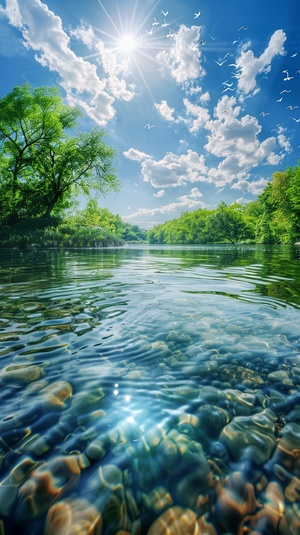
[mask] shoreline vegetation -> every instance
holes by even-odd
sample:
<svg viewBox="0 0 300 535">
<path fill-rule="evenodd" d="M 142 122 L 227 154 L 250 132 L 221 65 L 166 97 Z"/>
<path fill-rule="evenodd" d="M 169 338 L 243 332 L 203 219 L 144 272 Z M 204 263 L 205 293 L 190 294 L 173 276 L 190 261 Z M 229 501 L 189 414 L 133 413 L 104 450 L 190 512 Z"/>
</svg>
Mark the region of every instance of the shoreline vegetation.
<svg viewBox="0 0 300 535">
<path fill-rule="evenodd" d="M 214 209 L 203 208 L 190 212 L 183 212 L 179 217 L 158 225 L 147 231 L 138 226 L 125 223 L 119 215 L 112 214 L 108 209 L 99 207 L 96 199 L 97 195 L 119 190 L 121 182 L 116 176 L 114 169 L 115 150 L 105 143 L 106 133 L 103 129 L 95 128 L 88 132 L 77 132 L 76 128 L 81 114 L 80 109 L 64 105 L 57 87 L 43 87 L 31 89 L 28 83 L 17 87 L 0 101 L 0 247 L 100 247 L 121 246 L 130 243 L 143 243 L 171 245 L 229 243 L 271 243 L 296 243 L 300 241 L 300 165 L 275 172 L 263 191 L 255 200 L 243 205 L 235 203 L 228 205 L 223 201 Z M 89 201 L 85 209 L 76 211 L 76 198 L 79 193 L 86 195 Z"/>
<path fill-rule="evenodd" d="M 90 199 L 85 209 L 81 210 L 68 209 L 55 215 L 21 218 L 12 224 L 2 224 L 0 231 L 0 248 L 26 248 L 31 246 L 47 248 L 116 247 L 132 244 L 144 243 L 166 245 L 189 245 L 222 243 L 235 244 L 239 243 L 250 244 L 300 244 L 300 165 L 285 171 L 278 171 L 274 173 L 271 180 L 257 199 L 243 206 L 236 203 L 229 205 L 222 201 L 215 210 L 205 209 L 198 209 L 192 212 L 183 212 L 179 217 L 158 225 L 147 231 L 138 226 L 125 223 L 119 215 L 114 215 L 106 208 L 99 207 L 96 199 Z"/>
</svg>

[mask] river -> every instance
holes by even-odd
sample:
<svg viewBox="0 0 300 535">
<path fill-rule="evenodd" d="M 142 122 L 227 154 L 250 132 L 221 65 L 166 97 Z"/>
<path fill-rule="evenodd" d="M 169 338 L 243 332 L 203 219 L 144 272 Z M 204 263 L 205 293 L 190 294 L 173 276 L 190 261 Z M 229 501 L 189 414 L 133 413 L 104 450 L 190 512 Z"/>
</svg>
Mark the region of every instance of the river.
<svg viewBox="0 0 300 535">
<path fill-rule="evenodd" d="M 4 535 L 94 534 L 113 535 L 264 534 L 295 535 L 300 529 L 300 246 L 248 246 L 240 245 L 170 247 L 141 245 L 113 249 L 0 251 L 0 533 Z"/>
</svg>

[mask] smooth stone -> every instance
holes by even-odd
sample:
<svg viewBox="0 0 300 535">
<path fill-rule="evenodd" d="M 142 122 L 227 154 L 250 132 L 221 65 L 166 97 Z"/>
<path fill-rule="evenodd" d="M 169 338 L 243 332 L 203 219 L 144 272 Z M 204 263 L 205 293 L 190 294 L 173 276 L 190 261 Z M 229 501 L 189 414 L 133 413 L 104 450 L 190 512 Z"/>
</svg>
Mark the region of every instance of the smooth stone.
<svg viewBox="0 0 300 535">
<path fill-rule="evenodd" d="M 282 435 L 278 443 L 274 459 L 277 463 L 279 458 L 281 464 L 288 470 L 292 472 L 296 467 L 299 472 L 300 442 L 300 425 L 295 422 L 290 422 L 282 428 Z"/>
<path fill-rule="evenodd" d="M 52 406 L 57 406 L 61 408 L 64 407 L 65 402 L 72 397 L 73 390 L 72 386 L 69 382 L 65 381 L 58 381 L 51 383 L 39 390 L 39 394 Z"/>
<path fill-rule="evenodd" d="M 126 379 L 134 381 L 144 380 L 148 378 L 150 373 L 143 369 L 135 369 L 130 371 L 123 376 L 123 379 L 127 380 Z"/>
<path fill-rule="evenodd" d="M 178 331 L 172 331 L 168 334 L 167 339 L 167 341 L 170 342 L 170 341 L 175 342 L 180 344 L 189 345 L 192 343 L 192 339 L 190 336 Z"/>
<path fill-rule="evenodd" d="M 197 414 L 199 418 L 200 422 L 199 430 L 199 434 L 204 443 L 207 444 L 208 441 L 212 439 L 217 439 L 222 429 L 230 422 L 231 418 L 230 413 L 226 410 L 222 408 L 215 405 L 211 405 L 205 404 L 199 408 Z"/>
<path fill-rule="evenodd" d="M 176 442 L 171 439 L 166 438 L 162 440 L 158 446 L 157 451 L 157 458 L 159 463 L 166 472 L 170 474 L 176 473 L 180 467 L 181 454 Z"/>
<path fill-rule="evenodd" d="M 186 473 L 186 471 L 182 474 L 176 486 L 175 493 L 177 499 L 181 506 L 190 508 L 197 512 L 197 515 L 202 514 L 209 508 L 209 498 L 208 494 L 213 485 L 214 478 L 209 464 L 206 459 L 203 458 L 202 460 L 190 469 L 190 473 Z"/>
<path fill-rule="evenodd" d="M 44 535 L 101 535 L 102 531 L 102 517 L 98 510 L 84 499 L 74 499 L 70 498 L 63 501 L 59 501 L 50 508 L 47 514 L 44 531 Z"/>
<path fill-rule="evenodd" d="M 227 389 L 223 391 L 224 398 L 232 405 L 231 412 L 236 416 L 248 416 L 257 411 L 257 407 L 255 407 L 256 403 L 256 398 L 255 394 L 251 393 L 245 393 L 238 390 Z"/>
<path fill-rule="evenodd" d="M 72 400 L 71 405 L 69 410 L 76 414 L 80 414 L 85 413 L 89 411 L 103 399 L 105 395 L 101 388 L 96 388 L 91 391 L 87 392 L 80 392 L 76 393 Z"/>
<path fill-rule="evenodd" d="M 232 456 L 236 460 L 251 460 L 260 465 L 266 462 L 270 457 L 276 446 L 275 428 L 276 416 L 270 409 L 266 409 L 262 412 L 249 417 L 240 416 L 235 418 L 223 428 L 220 435 L 220 439 L 229 450 Z"/>
<path fill-rule="evenodd" d="M 265 533 L 279 533 L 279 528 L 284 511 L 284 503 L 285 505 L 284 496 L 281 487 L 277 482 L 269 482 L 263 496 L 260 497 L 263 506 L 258 510 L 253 520 L 253 535 Z"/>
<path fill-rule="evenodd" d="M 92 461 L 100 460 L 102 458 L 106 455 L 107 451 L 107 447 L 105 445 L 105 441 L 100 438 L 96 438 L 98 439 L 93 440 L 87 447 L 85 452 L 88 458 Z"/>
<path fill-rule="evenodd" d="M 75 455 L 63 456 L 56 457 L 44 463 L 32 472 L 29 477 L 21 486 L 19 490 L 18 501 L 16 512 L 16 516 L 19 521 L 22 520 L 36 518 L 46 512 L 51 505 L 68 491 L 74 488 L 78 482 L 81 470 L 84 466 L 80 455 Z"/>
<path fill-rule="evenodd" d="M 168 490 L 164 487 L 160 486 L 153 489 L 147 494 L 142 494 L 142 501 L 145 508 L 148 509 L 156 514 L 161 514 L 165 509 L 173 504 L 173 500 L 171 495 Z"/>
<path fill-rule="evenodd" d="M 200 420 L 196 415 L 192 414 L 185 413 L 181 413 L 178 417 L 175 426 L 179 433 L 188 435 L 189 437 L 194 438 L 198 435 L 200 423 Z"/>
<path fill-rule="evenodd" d="M 165 384 L 162 389 L 160 395 L 166 396 L 172 400 L 181 403 L 183 399 L 187 398 L 190 399 L 197 399 L 199 395 L 199 387 L 197 387 L 193 384 L 191 385 L 187 384 L 183 384 L 179 386 L 174 386 L 170 383 L 171 384 Z"/>
<path fill-rule="evenodd" d="M 24 458 L 20 463 L 13 467 L 9 474 L 0 482 L 0 515 L 7 516 L 11 514 L 15 505 L 19 489 L 23 482 L 29 477 L 30 473 L 40 465 L 40 462 L 35 462 L 29 458 Z"/>
<path fill-rule="evenodd" d="M 219 375 L 221 380 L 227 382 L 227 381 L 233 386 L 240 382 L 247 381 L 248 386 L 258 386 L 264 384 L 264 381 L 261 376 L 254 371 L 250 369 L 235 365 L 227 364 L 219 367 Z"/>
<path fill-rule="evenodd" d="M 216 361 L 209 361 L 209 362 L 197 365 L 193 365 L 185 366 L 183 370 L 184 375 L 191 377 L 195 376 L 206 377 L 212 376 L 213 377 L 217 377 L 219 368 L 219 363 Z"/>
<path fill-rule="evenodd" d="M 213 507 L 213 515 L 222 528 L 222 533 L 227 532 L 242 533 L 242 526 L 241 526 L 243 518 L 254 513 L 258 506 L 255 496 L 255 490 L 253 485 L 249 482 L 245 480 L 240 472 L 234 472 L 225 478 L 224 483 L 217 492 L 217 499 Z"/>
<path fill-rule="evenodd" d="M 146 535 L 195 535 L 199 534 L 199 527 L 198 527 L 196 514 L 190 509 L 184 509 L 179 506 L 175 506 L 168 509 L 161 515 L 158 518 L 151 526 Z"/>
<path fill-rule="evenodd" d="M 31 364 L 13 364 L 15 365 L 10 365 L 0 371 L 0 385 L 2 384 L 14 386 L 23 386 L 37 380 L 46 375 L 42 367 L 37 365 Z"/>
<path fill-rule="evenodd" d="M 290 378 L 287 372 L 286 372 L 282 370 L 278 370 L 280 371 L 275 371 L 268 374 L 267 379 L 270 383 L 274 384 L 278 384 L 284 387 L 287 387 L 294 386 L 293 382 Z"/>
</svg>

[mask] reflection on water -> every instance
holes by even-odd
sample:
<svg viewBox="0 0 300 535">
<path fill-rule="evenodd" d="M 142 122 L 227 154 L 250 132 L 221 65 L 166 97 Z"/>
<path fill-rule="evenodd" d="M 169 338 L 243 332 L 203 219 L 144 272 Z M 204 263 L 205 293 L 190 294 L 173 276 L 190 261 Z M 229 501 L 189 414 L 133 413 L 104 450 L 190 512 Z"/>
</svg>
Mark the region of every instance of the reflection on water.
<svg viewBox="0 0 300 535">
<path fill-rule="evenodd" d="M 0 264 L 0 533 L 9 534 L 150 534 L 268 534 L 293 535 L 300 532 L 300 269 L 300 248 L 287 246 L 161 247 L 141 246 L 108 250 L 1 252 Z"/>
</svg>

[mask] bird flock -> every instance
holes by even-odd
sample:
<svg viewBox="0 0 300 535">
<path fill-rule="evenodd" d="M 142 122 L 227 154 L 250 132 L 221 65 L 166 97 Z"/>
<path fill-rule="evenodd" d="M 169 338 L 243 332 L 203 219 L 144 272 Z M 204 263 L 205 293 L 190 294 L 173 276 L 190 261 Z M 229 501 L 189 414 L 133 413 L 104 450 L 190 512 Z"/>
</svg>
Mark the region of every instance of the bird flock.
<svg viewBox="0 0 300 535">
<path fill-rule="evenodd" d="M 211 60 L 220 68 L 226 64 L 226 67 L 231 67 L 235 69 L 231 74 L 231 77 L 237 80 L 244 76 L 242 67 L 237 63 L 227 63 L 230 57 L 234 56 L 233 52 L 228 52 L 221 58 Z M 170 23 L 166 20 L 170 12 L 168 11 L 161 10 L 160 14 L 163 16 L 163 22 L 160 22 L 154 17 L 150 30 L 145 30 L 148 35 L 153 35 L 154 31 L 156 27 L 166 28 L 169 27 L 166 36 L 168 39 L 175 35 L 173 31 L 170 27 Z M 235 91 L 234 83 L 227 80 L 222 83 L 223 87 L 222 94 Z M 196 45 L 194 42 L 188 45 L 189 49 L 195 52 L 199 50 L 199 45 L 204 47 L 207 43 L 207 41 L 202 39 Z M 281 72 L 285 75 L 283 78 L 283 82 L 289 82 L 295 78 L 286 68 Z M 280 97 L 276 100 L 278 103 L 283 102 L 284 95 L 291 93 L 291 89 L 283 89 L 280 93 Z M 230 46 L 234 46 L 242 40 L 239 36 L 230 43 L 224 43 Z M 299 106 L 287 105 L 286 110 L 292 111 L 299 108 Z M 240 32 L 244 32 L 248 30 L 248 27 L 241 25 L 237 31 Z M 194 13 L 193 19 L 198 19 L 202 13 L 200 11 Z M 267 111 L 261 111 L 260 116 L 265 117 L 271 114 Z M 208 35 L 213 42 L 218 40 L 216 36 Z M 300 119 L 293 116 L 290 117 L 297 123 L 300 123 Z M 150 129 L 156 126 L 149 123 L 144 128 Z M 295 52 L 290 55 L 291 58 L 297 58 L 297 52 Z M 296 74 L 300 75 L 300 69 L 297 69 Z"/>
</svg>

